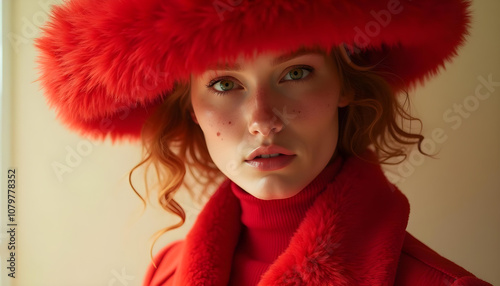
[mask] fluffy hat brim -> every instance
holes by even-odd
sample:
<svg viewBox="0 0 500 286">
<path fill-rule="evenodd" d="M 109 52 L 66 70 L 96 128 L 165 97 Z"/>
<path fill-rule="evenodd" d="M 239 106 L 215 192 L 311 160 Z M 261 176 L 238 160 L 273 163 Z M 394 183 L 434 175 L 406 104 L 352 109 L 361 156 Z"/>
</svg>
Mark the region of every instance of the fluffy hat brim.
<svg viewBox="0 0 500 286">
<path fill-rule="evenodd" d="M 171 91 L 177 82 L 187 82 L 191 73 L 199 72 L 218 61 L 235 59 L 238 55 L 266 51 L 293 51 L 301 47 L 321 47 L 327 50 L 343 44 L 362 52 L 384 53 L 383 70 L 398 76 L 400 81 L 391 83 L 397 89 L 408 88 L 434 74 L 455 55 L 459 46 L 463 44 L 469 24 L 469 2 L 464 0 L 321 0 L 315 1 L 293 0 L 100 0 L 72 0 L 54 8 L 50 20 L 43 29 L 43 35 L 35 42 L 39 50 L 40 81 L 50 105 L 56 109 L 59 118 L 72 129 L 92 138 L 103 138 L 109 135 L 114 139 L 138 138 L 144 121 Z"/>
</svg>

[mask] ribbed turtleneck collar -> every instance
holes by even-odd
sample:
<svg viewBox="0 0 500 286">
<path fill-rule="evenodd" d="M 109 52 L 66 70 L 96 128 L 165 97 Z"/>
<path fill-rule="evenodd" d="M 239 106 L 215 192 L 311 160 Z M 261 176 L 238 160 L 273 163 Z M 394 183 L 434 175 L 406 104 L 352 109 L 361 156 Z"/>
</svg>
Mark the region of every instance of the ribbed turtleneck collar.
<svg viewBox="0 0 500 286">
<path fill-rule="evenodd" d="M 307 186 L 299 193 L 289 198 L 272 200 L 265 200 L 259 199 L 249 194 L 234 183 L 230 184 L 232 191 L 239 201 L 241 206 L 241 216 L 242 228 L 240 237 L 233 262 L 233 276 L 238 276 L 237 281 L 249 281 L 242 279 L 241 275 L 248 277 L 260 277 L 254 272 L 264 273 L 268 266 L 288 247 L 291 238 L 305 216 L 306 212 L 313 204 L 315 200 L 325 189 L 327 184 L 332 181 L 340 169 L 343 161 L 340 156 L 334 160 Z"/>
</svg>

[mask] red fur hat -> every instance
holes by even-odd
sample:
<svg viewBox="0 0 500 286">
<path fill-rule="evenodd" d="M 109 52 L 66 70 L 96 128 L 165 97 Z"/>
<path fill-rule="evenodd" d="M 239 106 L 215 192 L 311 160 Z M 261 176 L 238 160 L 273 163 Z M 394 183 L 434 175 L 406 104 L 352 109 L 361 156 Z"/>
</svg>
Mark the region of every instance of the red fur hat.
<svg viewBox="0 0 500 286">
<path fill-rule="evenodd" d="M 302 47 L 321 47 L 326 51 L 343 44 L 352 52 L 363 54 L 372 59 L 384 57 L 377 68 L 397 75 L 402 81 L 391 81 L 395 89 L 408 88 L 434 74 L 455 55 L 459 46 L 463 44 L 469 24 L 469 2 L 464 0 L 285 0 L 71 0 L 54 8 L 50 20 L 43 29 L 43 35 L 35 42 L 39 50 L 40 80 L 50 105 L 55 108 L 60 119 L 71 128 L 93 138 L 103 138 L 109 135 L 114 139 L 139 137 L 142 125 L 158 104 L 173 90 L 175 83 L 189 81 L 190 74 L 202 71 L 208 66 L 222 60 L 231 60 L 242 54 L 267 51 L 293 51 Z"/>
</svg>

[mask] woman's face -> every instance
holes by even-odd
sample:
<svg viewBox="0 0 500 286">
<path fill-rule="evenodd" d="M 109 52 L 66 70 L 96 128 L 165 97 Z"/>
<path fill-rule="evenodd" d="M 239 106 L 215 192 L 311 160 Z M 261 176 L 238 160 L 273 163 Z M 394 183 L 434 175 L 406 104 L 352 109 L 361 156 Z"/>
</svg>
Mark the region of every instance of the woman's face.
<svg viewBox="0 0 500 286">
<path fill-rule="evenodd" d="M 262 54 L 249 59 L 240 58 L 234 65 L 223 65 L 214 67 L 199 75 L 193 75 L 191 85 L 191 98 L 194 111 L 194 118 L 203 132 L 210 155 L 217 167 L 230 179 L 243 189 L 255 197 L 266 200 L 287 198 L 295 195 L 310 183 L 324 168 L 332 157 L 336 148 L 338 135 L 338 107 L 347 106 L 348 100 L 340 95 L 340 84 L 334 62 L 331 58 L 319 52 L 302 51 L 291 54 Z"/>
</svg>

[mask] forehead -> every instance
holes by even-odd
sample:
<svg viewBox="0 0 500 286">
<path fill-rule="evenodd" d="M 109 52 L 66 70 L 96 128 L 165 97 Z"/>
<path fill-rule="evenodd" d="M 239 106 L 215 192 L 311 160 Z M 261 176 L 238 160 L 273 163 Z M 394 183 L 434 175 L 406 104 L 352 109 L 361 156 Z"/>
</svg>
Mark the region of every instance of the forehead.
<svg viewBox="0 0 500 286">
<path fill-rule="evenodd" d="M 256 51 L 250 55 L 241 55 L 237 58 L 233 60 L 220 61 L 216 63 L 209 65 L 206 70 L 242 70 L 241 64 L 244 62 L 251 62 L 255 61 L 260 56 L 268 56 L 271 60 L 271 65 L 275 66 L 303 55 L 312 54 L 317 54 L 321 55 L 326 56 L 326 52 L 324 50 L 311 48 L 301 48 L 293 51 L 281 52 L 270 52 L 260 53 Z"/>
</svg>

